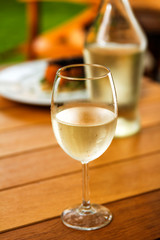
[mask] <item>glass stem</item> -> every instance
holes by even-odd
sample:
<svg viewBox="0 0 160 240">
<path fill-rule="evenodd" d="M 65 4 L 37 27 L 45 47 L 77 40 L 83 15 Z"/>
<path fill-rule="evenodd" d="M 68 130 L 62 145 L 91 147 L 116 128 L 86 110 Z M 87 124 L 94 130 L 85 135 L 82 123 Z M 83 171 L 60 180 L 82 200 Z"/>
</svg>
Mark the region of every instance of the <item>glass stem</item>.
<svg viewBox="0 0 160 240">
<path fill-rule="evenodd" d="M 82 203 L 81 207 L 85 210 L 88 211 L 86 210 L 90 210 L 91 207 L 89 197 L 89 183 L 88 168 L 88 163 L 82 163 L 82 195 L 83 193 L 82 198 Z"/>
</svg>

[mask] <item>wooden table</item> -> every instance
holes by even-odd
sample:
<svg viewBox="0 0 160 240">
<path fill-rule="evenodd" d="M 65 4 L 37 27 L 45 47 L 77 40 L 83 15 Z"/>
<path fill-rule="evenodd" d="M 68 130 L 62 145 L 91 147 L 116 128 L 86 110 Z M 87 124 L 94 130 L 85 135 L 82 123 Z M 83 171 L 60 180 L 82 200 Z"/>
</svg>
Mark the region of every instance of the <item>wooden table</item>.
<svg viewBox="0 0 160 240">
<path fill-rule="evenodd" d="M 89 240 L 122 239 L 132 240 L 139 239 L 160 239 L 160 125 L 160 85 L 147 80 L 143 80 L 140 107 L 142 122 L 142 128 L 141 132 L 131 137 L 120 139 L 114 139 L 109 149 L 103 155 L 100 159 L 93 161 L 90 165 L 90 176 L 91 202 L 101 203 L 110 208 L 114 217 L 111 224 L 101 229 L 89 232 L 73 230 L 68 228 L 62 224 L 59 216 L 63 209 L 73 204 L 80 203 L 81 199 L 81 164 L 73 160 L 63 152 L 57 144 L 52 132 L 49 108 L 44 108 L 19 104 L 0 97 L 0 212 L 0 240 L 75 240 L 85 239 Z"/>
</svg>

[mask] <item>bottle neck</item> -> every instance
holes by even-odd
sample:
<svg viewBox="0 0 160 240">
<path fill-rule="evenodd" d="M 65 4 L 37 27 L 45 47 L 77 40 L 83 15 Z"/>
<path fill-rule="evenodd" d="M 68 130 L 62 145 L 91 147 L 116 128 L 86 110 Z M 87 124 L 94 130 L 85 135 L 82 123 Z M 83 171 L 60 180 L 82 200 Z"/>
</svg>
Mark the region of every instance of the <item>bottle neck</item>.
<svg viewBox="0 0 160 240">
<path fill-rule="evenodd" d="M 126 4 L 130 4 L 130 1 L 128 0 L 101 0 L 100 5 L 101 6 L 105 4 L 109 4 L 107 3 L 114 4 L 119 4 L 120 3 L 125 5 Z"/>
<path fill-rule="evenodd" d="M 94 23 L 90 29 L 86 42 L 89 43 L 96 43 L 102 46 L 106 46 L 106 44 L 114 43 L 123 45 L 126 44 L 138 46 L 140 48 L 144 50 L 146 47 L 147 42 L 144 34 L 134 15 L 131 7 L 130 6 L 129 0 L 101 0 L 101 2 L 97 17 L 96 18 Z"/>
<path fill-rule="evenodd" d="M 101 0 L 101 4 L 108 3 L 123 2 L 121 3 L 129 2 L 129 0 Z"/>
</svg>

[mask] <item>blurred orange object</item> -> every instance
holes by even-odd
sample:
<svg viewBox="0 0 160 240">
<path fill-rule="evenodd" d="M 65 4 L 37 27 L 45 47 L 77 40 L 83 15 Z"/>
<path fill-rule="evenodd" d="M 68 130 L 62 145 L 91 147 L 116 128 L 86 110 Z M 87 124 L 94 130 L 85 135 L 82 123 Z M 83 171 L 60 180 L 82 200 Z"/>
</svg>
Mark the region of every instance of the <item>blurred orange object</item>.
<svg viewBox="0 0 160 240">
<path fill-rule="evenodd" d="M 28 59 L 37 58 L 61 58 L 82 55 L 82 51 L 85 35 L 85 27 L 90 24 L 96 15 L 98 6 L 102 0 L 58 0 L 61 1 L 80 2 L 84 2 L 89 4 L 89 8 L 68 22 L 57 28 L 39 36 L 38 37 L 39 19 L 39 15 L 38 2 L 47 0 L 18 0 L 27 3 L 28 31 Z M 160 11 L 160 0 L 130 0 L 132 7 L 136 10 Z M 55 1 L 51 0 L 49 1 Z"/>
<path fill-rule="evenodd" d="M 46 0 L 19 0 L 19 1 L 28 3 L 27 4 L 28 35 L 27 54 L 29 59 L 38 58 L 46 58 L 50 57 L 59 58 L 64 57 L 77 56 L 82 55 L 82 50 L 85 34 L 85 26 L 91 22 L 95 17 L 100 0 L 65 0 L 71 2 L 80 2 L 89 4 L 89 8 L 71 20 L 54 30 L 49 31 L 46 33 L 38 36 L 39 28 L 39 7 L 38 3 Z"/>
<path fill-rule="evenodd" d="M 45 76 L 46 79 L 48 83 L 53 84 L 54 78 L 58 69 L 59 69 L 59 66 L 55 65 L 48 65 L 46 69 Z"/>
<path fill-rule="evenodd" d="M 34 55 L 40 58 L 43 57 L 52 57 L 56 58 L 76 56 L 82 55 L 83 43 L 84 43 L 85 35 L 85 28 L 91 23 L 94 18 L 96 14 L 96 7 L 93 7 L 88 9 L 68 22 L 64 24 L 56 29 L 39 36 L 34 40 L 32 44 L 32 48 Z"/>
</svg>

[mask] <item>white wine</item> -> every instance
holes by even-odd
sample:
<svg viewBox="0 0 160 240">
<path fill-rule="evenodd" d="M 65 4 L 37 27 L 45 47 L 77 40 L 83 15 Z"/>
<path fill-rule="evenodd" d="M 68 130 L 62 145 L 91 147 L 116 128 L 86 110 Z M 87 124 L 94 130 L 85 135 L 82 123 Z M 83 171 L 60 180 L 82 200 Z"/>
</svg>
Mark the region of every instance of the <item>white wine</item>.
<svg viewBox="0 0 160 240">
<path fill-rule="evenodd" d="M 81 105 L 83 106 L 76 106 L 69 108 L 63 110 L 54 115 L 52 113 L 52 123 L 55 135 L 59 144 L 65 152 L 69 155 L 74 159 L 78 160 L 84 163 L 91 161 L 97 158 L 104 153 L 110 144 L 113 138 L 116 126 L 116 114 L 109 110 L 104 108 L 91 105 L 92 106 L 87 106 Z"/>
<path fill-rule="evenodd" d="M 118 103 L 119 111 L 119 119 L 121 119 L 120 123 L 124 124 L 122 119 L 125 119 L 125 126 L 117 126 L 119 132 L 120 131 L 127 126 L 127 125 L 127 120 L 129 124 L 137 118 L 137 105 L 139 97 L 140 83 L 141 83 L 140 79 L 142 74 L 143 68 L 142 60 L 144 51 L 134 45 L 130 44 L 126 45 L 118 44 L 106 44 L 106 46 L 102 47 L 95 44 L 91 44 L 84 49 L 84 57 L 86 63 L 95 63 L 103 65 L 110 68 L 113 76 L 116 88 L 117 94 Z M 128 125 L 130 129 L 126 129 L 125 131 L 133 131 L 135 130 L 132 125 Z"/>
</svg>

